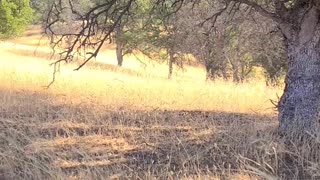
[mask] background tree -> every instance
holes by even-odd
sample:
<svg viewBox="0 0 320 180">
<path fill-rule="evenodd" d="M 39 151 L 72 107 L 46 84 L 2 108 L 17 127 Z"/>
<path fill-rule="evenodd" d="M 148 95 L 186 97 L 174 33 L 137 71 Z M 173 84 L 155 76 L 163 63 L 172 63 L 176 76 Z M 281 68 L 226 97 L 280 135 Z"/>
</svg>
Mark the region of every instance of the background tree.
<svg viewBox="0 0 320 180">
<path fill-rule="evenodd" d="M 152 6 L 151 1 L 147 0 L 136 1 L 139 3 L 138 7 L 135 11 L 136 13 L 130 17 L 131 22 L 127 22 L 125 27 L 126 31 L 122 37 L 122 46 L 131 52 L 136 51 L 141 52 L 152 60 L 156 60 L 162 63 L 164 62 L 168 62 L 168 78 L 171 79 L 173 72 L 173 68 L 174 64 L 181 68 L 183 67 L 183 57 L 181 53 L 181 44 L 183 40 L 183 33 L 177 29 L 175 23 L 177 19 L 174 15 L 169 16 L 174 9 L 169 5 L 161 6 L 156 8 Z"/>
<path fill-rule="evenodd" d="M 168 79 L 172 79 L 173 69 L 173 65 L 176 64 L 183 68 L 183 58 L 181 55 L 181 45 L 183 41 L 183 36 L 184 36 L 183 32 L 179 31 L 176 25 L 177 17 L 174 15 L 170 15 L 174 9 L 170 4 L 169 4 L 160 7 L 162 8 L 152 9 L 152 14 L 150 18 L 144 26 L 144 30 L 148 32 L 148 36 L 143 40 L 145 41 L 144 46 L 140 48 L 141 52 L 152 58 L 157 59 L 161 61 L 167 61 L 169 70 L 168 73 Z"/>
<path fill-rule="evenodd" d="M 270 31 L 259 35 L 254 37 L 258 37 L 259 41 L 255 41 L 251 46 L 252 47 L 251 51 L 254 58 L 254 65 L 258 66 L 263 68 L 266 80 L 266 84 L 271 86 L 280 85 L 280 80 L 282 81 L 285 74 L 287 70 L 287 58 L 283 42 L 283 38 L 281 36 L 279 31 L 274 31 Z"/>
<path fill-rule="evenodd" d="M 30 6 L 29 1 L 29 0 L 4 0 L 0 1 L 0 39 L 8 38 L 17 35 L 22 32 L 26 27 L 32 20 L 33 11 Z"/>
<path fill-rule="evenodd" d="M 43 22 L 46 17 L 46 13 L 49 11 L 50 7 L 53 2 L 53 0 L 44 0 L 46 1 L 40 0 L 30 0 L 30 5 L 31 7 L 34 11 L 33 23 L 35 24 L 39 24 Z"/>
<path fill-rule="evenodd" d="M 112 40 L 112 35 L 117 25 L 119 25 L 123 17 L 129 17 L 131 8 L 136 5 L 133 0 L 123 0 L 121 3 L 113 1 L 94 1 L 88 11 L 80 12 L 76 7 L 77 2 L 69 1 L 67 5 L 61 1 L 55 1 L 52 5 L 46 20 L 46 32 L 50 34 L 54 37 L 56 37 L 52 43 L 53 48 L 56 48 L 64 44 L 68 41 L 70 41 L 69 46 L 65 47 L 65 50 L 59 53 L 61 58 L 54 63 L 55 70 L 60 62 L 70 62 L 77 56 L 84 56 L 85 59 L 82 63 L 76 70 L 78 70 L 91 60 L 97 56 L 104 43 Z M 74 20 L 78 21 L 78 28 L 74 29 L 73 32 L 61 33 L 57 32 L 55 26 L 65 22 L 62 17 L 64 9 L 70 9 Z"/>
<path fill-rule="evenodd" d="M 148 0 L 137 0 L 135 8 L 131 9 L 132 13 L 128 14 L 129 15 L 121 19 L 120 23 L 115 27 L 113 37 L 113 41 L 115 42 L 116 46 L 116 53 L 118 66 L 122 66 L 123 62 L 123 57 L 128 54 L 133 53 L 134 53 L 134 50 L 138 51 L 141 46 L 138 44 L 141 44 L 147 40 L 146 33 L 145 29 L 144 28 L 145 21 L 149 20 L 148 19 L 149 12 L 151 8 L 150 1 Z"/>
<path fill-rule="evenodd" d="M 195 5 L 193 2 L 188 3 L 181 7 L 181 8 L 177 14 L 177 22 L 175 23 L 177 27 L 180 31 L 184 31 L 183 39 L 184 39 L 181 51 L 188 54 L 192 54 L 201 64 L 203 64 L 207 73 L 207 79 L 213 80 L 218 77 L 223 77 L 224 79 L 228 79 L 227 68 L 227 63 L 224 48 L 225 44 L 224 23 L 216 19 L 212 21 L 209 21 L 208 17 L 215 16 L 216 14 L 212 12 L 212 9 L 218 9 L 221 3 L 214 1 L 207 1 L 203 0 Z"/>
<path fill-rule="evenodd" d="M 233 16 L 233 18 L 229 21 L 226 33 L 226 46 L 228 58 L 230 62 L 233 75 L 234 82 L 242 81 L 257 73 L 256 67 L 263 70 L 266 79 L 267 85 L 278 84 L 279 78 L 283 77 L 286 67 L 286 58 L 283 44 L 283 40 L 275 23 L 257 14 L 252 13 L 244 16 L 242 15 Z M 245 14 L 247 9 L 242 7 L 241 11 Z"/>
</svg>

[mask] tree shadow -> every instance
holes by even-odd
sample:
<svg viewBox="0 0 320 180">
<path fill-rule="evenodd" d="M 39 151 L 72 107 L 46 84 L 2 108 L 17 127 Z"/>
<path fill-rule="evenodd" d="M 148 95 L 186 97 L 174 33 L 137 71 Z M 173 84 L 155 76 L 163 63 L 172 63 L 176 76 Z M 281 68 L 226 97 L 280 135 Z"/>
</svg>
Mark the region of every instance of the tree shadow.
<svg viewBox="0 0 320 180">
<path fill-rule="evenodd" d="M 0 162 L 8 162 L 5 175 L 14 179 L 19 178 L 34 179 L 34 173 L 43 178 L 63 178 L 71 176 L 89 179 L 107 179 L 111 178 L 126 179 L 146 179 L 153 178 L 166 179 L 170 178 L 174 179 L 204 177 L 204 179 L 213 178 L 217 176 L 229 179 L 232 174 L 243 173 L 259 178 L 276 177 L 280 175 L 278 151 L 282 150 L 281 143 L 277 137 L 276 130 L 277 124 L 276 117 L 254 114 L 200 111 L 178 111 L 158 110 L 150 111 L 114 109 L 107 109 L 102 112 L 96 110 L 88 105 L 53 104 L 50 96 L 39 93 L 23 93 L 15 97 L 20 100 L 19 106 L 8 107 L 0 112 L 0 135 L 2 139 L 0 151 L 5 154 L 11 154 L 11 158 L 0 156 Z M 12 143 L 16 148 L 12 150 Z"/>
</svg>

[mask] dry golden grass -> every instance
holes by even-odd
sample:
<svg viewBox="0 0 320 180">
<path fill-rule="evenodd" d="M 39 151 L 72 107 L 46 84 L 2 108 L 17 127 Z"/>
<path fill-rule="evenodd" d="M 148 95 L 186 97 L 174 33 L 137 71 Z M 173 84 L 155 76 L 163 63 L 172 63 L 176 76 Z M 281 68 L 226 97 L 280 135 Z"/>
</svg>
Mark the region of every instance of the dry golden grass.
<svg viewBox="0 0 320 180">
<path fill-rule="evenodd" d="M 167 80 L 167 65 L 152 63 L 145 59 L 146 67 L 132 57 L 126 57 L 123 68 L 116 67 L 112 48 L 106 48 L 96 61 L 78 72 L 72 71 L 76 64 L 63 66 L 53 86 L 48 89 L 43 88 L 52 79 L 52 70 L 47 59 L 50 55 L 50 50 L 42 40 L 37 48 L 39 35 L 38 29 L 32 29 L 27 32 L 28 36 L 22 37 L 9 42 L 0 42 L 0 180 L 2 175 L 9 179 L 216 179 L 282 179 L 320 178 L 319 153 L 315 152 L 315 146 L 287 144 L 276 133 L 277 122 L 275 112 L 269 99 L 276 99 L 276 93 L 281 94 L 280 88 L 267 88 L 261 80 L 235 85 L 229 82 L 218 81 L 209 83 L 204 81 L 205 73 L 201 68 L 187 67 L 185 71 L 177 70 L 172 81 Z"/>
<path fill-rule="evenodd" d="M 29 51 L 30 57 L 24 52 L 20 54 L 21 50 L 24 46 L 7 43 L 2 43 L 4 52 L 1 52 L 3 59 L 0 63 L 0 81 L 5 83 L 0 84 L 0 88 L 4 89 L 33 91 L 36 90 L 47 94 L 65 96 L 71 100 L 77 101 L 88 97 L 92 101 L 98 101 L 100 104 L 109 105 L 113 107 L 120 107 L 149 110 L 156 109 L 185 110 L 195 110 L 216 111 L 271 114 L 274 113 L 269 98 L 276 99 L 276 93 L 282 93 L 278 89 L 266 88 L 264 81 L 236 85 L 229 82 L 218 81 L 211 83 L 204 81 L 205 71 L 199 68 L 188 67 L 183 71 L 178 69 L 173 80 L 169 81 L 166 79 L 167 75 L 167 67 L 164 65 L 154 65 L 150 64 L 146 67 L 139 67 L 139 62 L 135 61 L 130 56 L 126 61 L 123 68 L 119 68 L 112 64 L 108 64 L 99 62 L 93 63 L 77 72 L 73 71 L 76 66 L 75 64 L 62 67 L 61 71 L 57 76 L 57 80 L 49 90 L 42 88 L 48 85 L 52 78 L 52 68 L 45 59 L 37 58 L 37 52 L 34 52 L 34 47 L 26 46 L 23 51 Z M 111 62 L 115 62 L 115 57 L 110 59 Z M 100 62 L 104 57 L 99 57 Z M 9 48 L 11 52 L 6 51 Z"/>
</svg>

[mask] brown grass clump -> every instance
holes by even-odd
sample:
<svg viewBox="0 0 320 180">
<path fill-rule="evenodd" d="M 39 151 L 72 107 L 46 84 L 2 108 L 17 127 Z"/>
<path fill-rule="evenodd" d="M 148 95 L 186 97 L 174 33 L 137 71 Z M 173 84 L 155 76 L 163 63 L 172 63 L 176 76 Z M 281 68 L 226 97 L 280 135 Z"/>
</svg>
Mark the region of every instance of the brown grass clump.
<svg viewBox="0 0 320 180">
<path fill-rule="evenodd" d="M 28 39 L 39 35 L 32 30 L 27 37 L 14 40 L 15 46 L 7 42 L 0 44 L 2 57 L 0 63 L 0 178 L 11 179 L 180 179 L 184 180 L 195 179 L 320 179 L 319 141 L 315 140 L 311 143 L 301 144 L 282 139 L 277 133 L 276 115 L 269 99 L 276 99 L 276 93 L 281 93 L 280 89 L 266 87 L 263 82 L 257 81 L 237 85 L 227 82 L 218 81 L 211 83 L 203 82 L 204 72 L 198 67 L 189 67 L 184 71 L 177 71 L 172 81 L 166 80 L 166 65 L 154 66 L 146 60 L 148 67 L 143 66 L 131 57 L 127 57 L 124 68 L 115 67 L 112 63 L 105 63 L 104 59 L 114 59 L 108 49 L 97 59 L 100 63 L 93 63 L 79 72 L 72 72 L 73 65 L 63 67 L 54 85 L 49 89 L 42 88 L 51 80 L 51 69 L 47 60 L 43 58 L 47 52 L 44 41 L 39 48 L 43 50 L 41 56 L 31 56 L 36 45 Z"/>
</svg>

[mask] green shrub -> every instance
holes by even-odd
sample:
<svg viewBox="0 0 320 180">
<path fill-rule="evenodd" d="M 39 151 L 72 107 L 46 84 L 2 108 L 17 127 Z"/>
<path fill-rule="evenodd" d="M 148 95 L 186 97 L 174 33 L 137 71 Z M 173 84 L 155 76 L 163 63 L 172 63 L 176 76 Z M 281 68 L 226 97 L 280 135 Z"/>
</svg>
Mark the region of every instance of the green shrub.
<svg viewBox="0 0 320 180">
<path fill-rule="evenodd" d="M 0 2 L 0 39 L 10 38 L 11 37 L 20 34 L 32 20 L 33 12 L 32 8 L 30 7 L 29 0 L 3 0 L 1 1 Z"/>
</svg>

